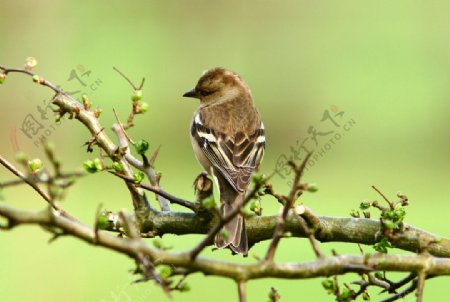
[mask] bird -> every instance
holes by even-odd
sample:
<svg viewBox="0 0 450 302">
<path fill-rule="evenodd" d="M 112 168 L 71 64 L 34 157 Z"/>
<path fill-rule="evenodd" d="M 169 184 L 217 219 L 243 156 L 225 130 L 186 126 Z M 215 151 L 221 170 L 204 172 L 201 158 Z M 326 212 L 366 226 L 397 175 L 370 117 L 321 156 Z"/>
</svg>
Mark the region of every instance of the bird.
<svg viewBox="0 0 450 302">
<path fill-rule="evenodd" d="M 191 141 L 194 153 L 198 161 L 208 174 L 212 176 L 219 189 L 220 203 L 220 212 L 223 218 L 236 208 L 244 199 L 250 183 L 252 173 L 258 169 L 264 155 L 266 139 L 264 126 L 259 113 L 254 104 L 250 88 L 239 75 L 232 71 L 221 67 L 217 67 L 205 71 L 198 81 L 194 88 L 184 93 L 182 97 L 187 97 L 199 99 L 200 103 L 191 123 L 190 130 Z M 229 247 L 233 253 L 247 255 L 248 251 L 248 241 L 245 226 L 244 216 L 240 213 L 224 225 L 225 232 L 219 232 L 215 237 L 215 246 L 220 249 Z"/>
</svg>

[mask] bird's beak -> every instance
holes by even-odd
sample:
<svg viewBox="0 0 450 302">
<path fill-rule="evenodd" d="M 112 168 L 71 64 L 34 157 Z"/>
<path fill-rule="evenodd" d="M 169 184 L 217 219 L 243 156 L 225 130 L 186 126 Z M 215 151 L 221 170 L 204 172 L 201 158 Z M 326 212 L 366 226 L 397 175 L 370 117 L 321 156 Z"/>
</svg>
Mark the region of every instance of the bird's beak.
<svg viewBox="0 0 450 302">
<path fill-rule="evenodd" d="M 184 97 L 198 98 L 198 94 L 196 93 L 195 88 L 192 88 L 192 89 L 184 93 L 183 96 Z"/>
</svg>

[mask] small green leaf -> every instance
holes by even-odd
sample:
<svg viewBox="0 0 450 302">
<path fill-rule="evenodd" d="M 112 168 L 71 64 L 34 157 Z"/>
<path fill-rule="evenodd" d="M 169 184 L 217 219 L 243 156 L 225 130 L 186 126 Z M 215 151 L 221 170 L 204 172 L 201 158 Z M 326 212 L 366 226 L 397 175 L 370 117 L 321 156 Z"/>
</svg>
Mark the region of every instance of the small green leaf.
<svg viewBox="0 0 450 302">
<path fill-rule="evenodd" d="M 138 140 L 134 145 L 136 152 L 141 155 L 144 155 L 145 153 L 149 148 L 149 143 L 147 141 L 143 140 Z"/>
<path fill-rule="evenodd" d="M 137 171 L 137 172 L 133 174 L 133 176 L 135 183 L 139 184 L 140 183 L 144 180 L 145 176 L 145 174 L 141 171 Z"/>
</svg>

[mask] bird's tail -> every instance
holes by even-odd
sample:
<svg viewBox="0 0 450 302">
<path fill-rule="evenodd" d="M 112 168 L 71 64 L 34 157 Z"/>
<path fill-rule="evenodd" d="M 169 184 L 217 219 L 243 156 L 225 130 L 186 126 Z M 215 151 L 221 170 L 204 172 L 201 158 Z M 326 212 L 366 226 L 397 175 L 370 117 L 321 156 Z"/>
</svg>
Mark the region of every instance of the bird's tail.
<svg viewBox="0 0 450 302">
<path fill-rule="evenodd" d="M 233 219 L 226 223 L 222 231 L 216 235 L 215 240 L 215 246 L 218 248 L 224 248 L 229 246 L 232 251 L 236 253 L 246 255 L 248 252 L 248 242 L 245 227 L 245 221 L 243 215 L 239 213 Z M 245 196 L 242 194 L 238 194 L 232 203 L 228 202 L 221 202 L 221 211 L 222 217 L 224 217 L 234 210 L 233 204 L 239 203 L 240 199 Z"/>
</svg>

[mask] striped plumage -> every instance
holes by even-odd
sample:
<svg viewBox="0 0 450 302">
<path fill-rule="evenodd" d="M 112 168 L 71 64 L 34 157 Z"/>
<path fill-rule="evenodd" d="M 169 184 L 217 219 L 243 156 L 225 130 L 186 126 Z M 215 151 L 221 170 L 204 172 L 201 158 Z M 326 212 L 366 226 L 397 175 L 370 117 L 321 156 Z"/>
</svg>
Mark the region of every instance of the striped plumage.
<svg viewBox="0 0 450 302">
<path fill-rule="evenodd" d="M 249 88 L 237 74 L 222 68 L 216 68 L 206 72 L 200 79 L 195 88 L 188 92 L 184 96 L 200 98 L 200 106 L 193 119 L 191 126 L 191 139 L 196 157 L 206 171 L 215 178 L 219 187 L 222 216 L 228 214 L 238 202 L 244 197 L 250 182 L 251 175 L 258 167 L 263 157 L 265 144 L 264 127 L 259 115 L 254 105 Z M 216 247 L 223 248 L 229 246 L 235 253 L 247 254 L 248 246 L 243 216 L 239 215 L 224 226 L 228 233 L 226 237 L 218 235 L 215 241 Z"/>
</svg>

